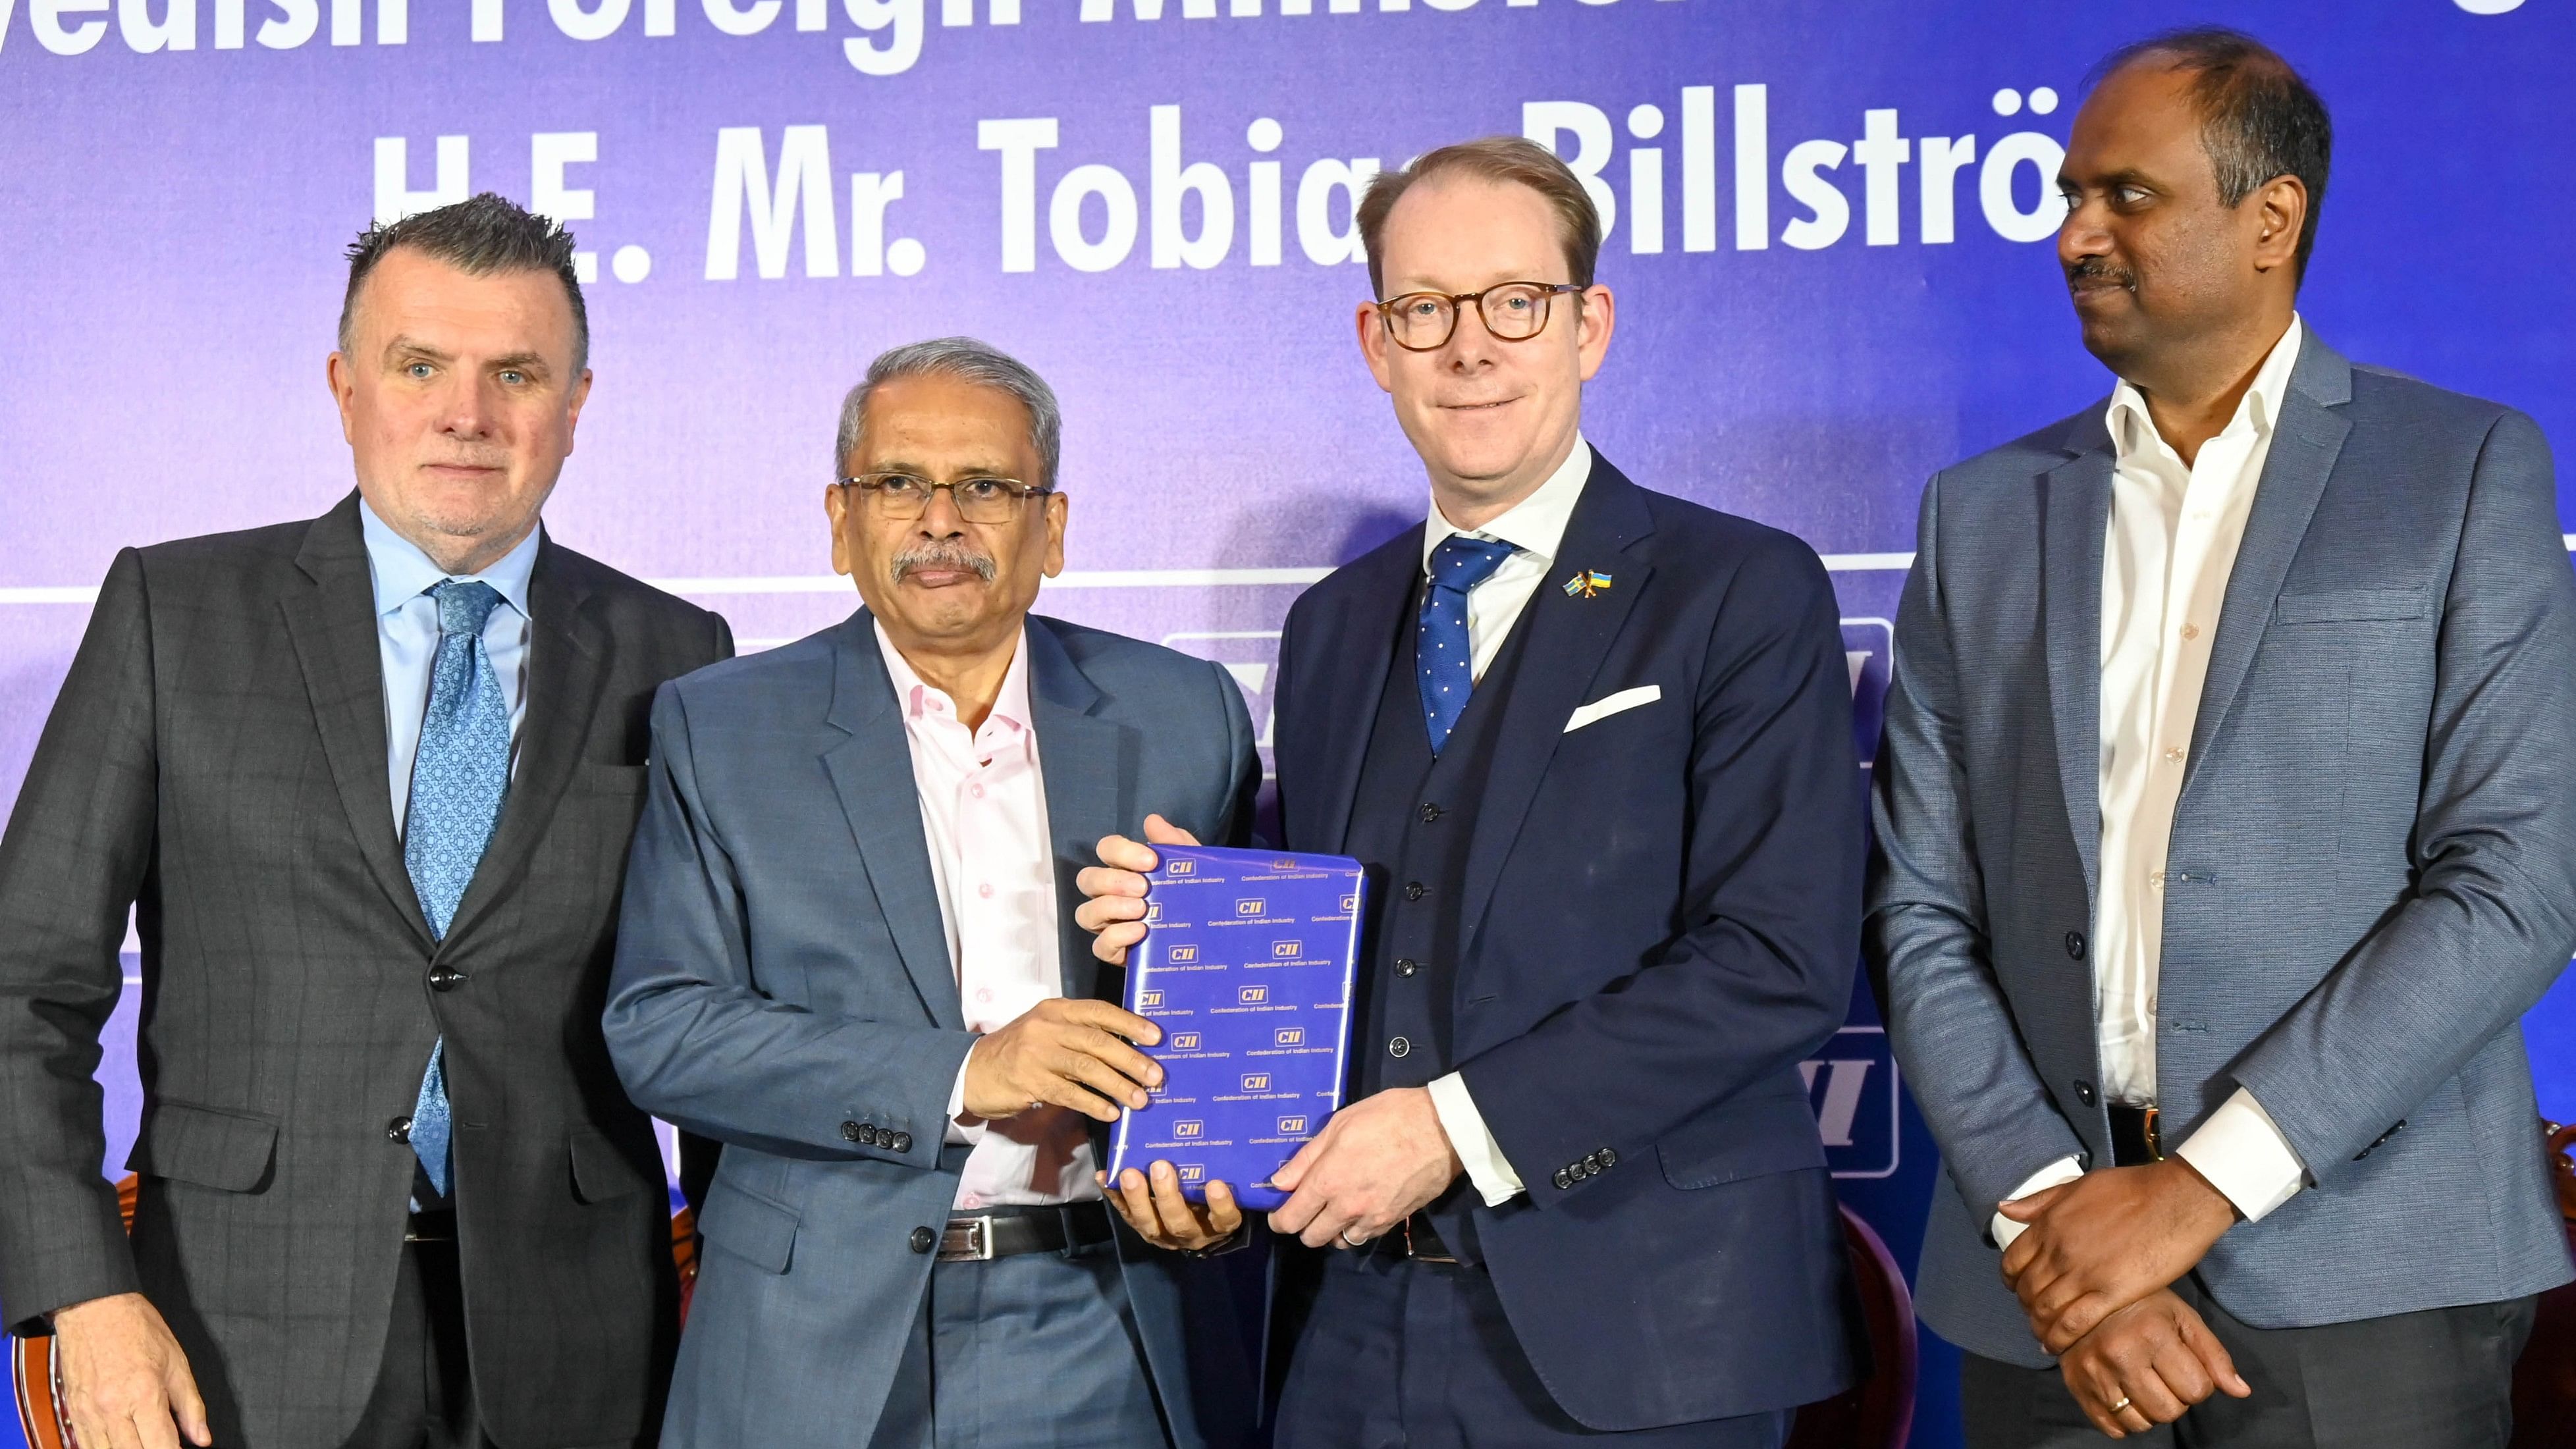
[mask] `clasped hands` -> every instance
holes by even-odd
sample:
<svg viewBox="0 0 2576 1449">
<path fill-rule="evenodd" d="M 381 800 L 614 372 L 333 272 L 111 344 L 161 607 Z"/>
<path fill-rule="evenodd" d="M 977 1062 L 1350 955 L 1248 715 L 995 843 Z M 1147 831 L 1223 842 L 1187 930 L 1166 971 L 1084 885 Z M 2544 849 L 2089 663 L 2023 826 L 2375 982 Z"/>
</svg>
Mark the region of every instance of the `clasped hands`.
<svg viewBox="0 0 2576 1449">
<path fill-rule="evenodd" d="M 1273 1230 L 1313 1246 L 1358 1246 L 1391 1230 L 1440 1195 L 1463 1170 L 1426 1089 L 1399 1087 L 1342 1108 L 1272 1178 L 1291 1197 L 1268 1217 Z M 1097 844 L 1100 865 L 1080 871 L 1076 884 L 1085 899 L 1076 912 L 1076 922 L 1093 935 L 1093 954 L 1106 963 L 1120 966 L 1145 935 L 1146 874 L 1158 863 L 1153 845 L 1195 845 L 1194 837 L 1154 814 L 1144 820 L 1145 842 L 1110 835 Z M 1187 1203 L 1168 1164 L 1155 1163 L 1151 1182 L 1133 1168 L 1124 1171 L 1108 1198 L 1139 1234 L 1163 1247 L 1197 1250 L 1232 1236 L 1243 1220 L 1227 1184 L 1209 1183 L 1205 1205 Z"/>
<path fill-rule="evenodd" d="M 2002 1254 L 2002 1272 L 2028 1316 L 2035 1338 L 2059 1360 L 2069 1390 L 2096 1427 L 2114 1440 L 2174 1420 L 2218 1390 L 2242 1399 L 2253 1392 L 2202 1318 L 2168 1286 L 2193 1268 L 2235 1220 L 2230 1202 L 2179 1157 L 2145 1166 L 2108 1168 L 2000 1205 L 2002 1214 L 2026 1228 Z"/>
</svg>

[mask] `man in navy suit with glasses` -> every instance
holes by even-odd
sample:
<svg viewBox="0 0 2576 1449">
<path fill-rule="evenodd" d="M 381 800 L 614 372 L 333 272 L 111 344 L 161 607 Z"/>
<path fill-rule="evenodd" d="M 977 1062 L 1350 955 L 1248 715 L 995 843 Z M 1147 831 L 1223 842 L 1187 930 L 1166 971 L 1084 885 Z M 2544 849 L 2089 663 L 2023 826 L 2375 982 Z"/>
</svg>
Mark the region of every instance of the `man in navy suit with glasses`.
<svg viewBox="0 0 2576 1449">
<path fill-rule="evenodd" d="M 1286 1449 L 1384 1445 L 1542 1445 L 1610 1437 L 1654 1445 L 1777 1446 L 1793 1408 L 1848 1386 L 1847 1270 L 1830 1182 L 1798 1066 L 1844 1021 L 1857 954 L 1861 808 L 1836 600 L 1817 556 L 1792 536 L 1633 485 L 1581 436 L 1581 387 L 1602 365 L 1614 323 L 1612 294 L 1592 278 L 1602 229 L 1579 180 L 1545 148 L 1501 137 L 1444 148 L 1374 182 L 1358 214 L 1378 297 L 1356 310 L 1360 349 L 1422 458 L 1432 493 L 1426 522 L 1334 573 L 1297 602 L 1281 642 L 1276 758 L 1286 847 L 1357 856 L 1375 877 L 1353 1018 L 1351 1102 L 1276 1177 L 1293 1195 L 1269 1220 L 1289 1256 L 1281 1301 L 1310 1299 L 1287 1371 L 1275 1434 Z M 1141 874 L 1180 832 L 1149 819 L 1144 842 L 1104 839 L 1079 918 L 1111 961 L 1143 938 Z M 1149 1236 L 1186 1248 L 1232 1228 L 1232 1206 L 1148 1215 L 1141 1178 L 1114 1199 Z"/>
</svg>

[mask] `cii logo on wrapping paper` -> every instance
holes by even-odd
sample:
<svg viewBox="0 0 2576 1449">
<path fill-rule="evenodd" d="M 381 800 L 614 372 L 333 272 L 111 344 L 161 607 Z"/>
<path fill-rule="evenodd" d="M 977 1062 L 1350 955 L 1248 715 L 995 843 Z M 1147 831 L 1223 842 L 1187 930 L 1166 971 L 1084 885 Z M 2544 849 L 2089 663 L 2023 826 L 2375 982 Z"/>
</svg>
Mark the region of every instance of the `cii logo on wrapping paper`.
<svg viewBox="0 0 2576 1449">
<path fill-rule="evenodd" d="M 1280 1027 L 1275 1034 L 1275 1045 L 1281 1047 L 1292 1047 L 1302 1045 L 1304 1038 L 1304 1027 Z"/>
<path fill-rule="evenodd" d="M 1900 1159 L 1898 1073 L 1883 1026 L 1847 1025 L 1827 1045 L 1823 1057 L 1802 1062 L 1800 1067 L 1832 1174 L 1838 1178 L 1887 1178 L 1896 1172 Z"/>
<path fill-rule="evenodd" d="M 1264 985 L 1247 985 L 1239 988 L 1238 995 L 1239 1003 L 1247 1005 L 1261 1004 L 1267 1001 L 1268 986 Z"/>
<path fill-rule="evenodd" d="M 1248 1094 L 1267 1093 L 1270 1089 L 1271 1074 L 1264 1072 L 1244 1073 L 1241 1078 L 1241 1091 Z"/>
<path fill-rule="evenodd" d="M 1170 948 L 1166 959 L 1173 963 L 1190 963 L 1196 960 L 1199 948 L 1194 944 L 1179 944 Z"/>
<path fill-rule="evenodd" d="M 1181 1052 L 1194 1052 L 1198 1050 L 1201 1037 L 1198 1032 L 1182 1032 L 1173 1034 L 1171 1041 L 1172 1049 Z"/>
</svg>

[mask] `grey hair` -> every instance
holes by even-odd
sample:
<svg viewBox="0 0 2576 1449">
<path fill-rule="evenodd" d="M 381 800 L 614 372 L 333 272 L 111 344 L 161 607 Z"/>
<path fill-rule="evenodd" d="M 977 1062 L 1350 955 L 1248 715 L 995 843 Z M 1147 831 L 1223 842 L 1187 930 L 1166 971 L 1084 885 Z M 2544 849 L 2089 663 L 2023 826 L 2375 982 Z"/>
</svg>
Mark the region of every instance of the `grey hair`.
<svg viewBox="0 0 2576 1449">
<path fill-rule="evenodd" d="M 1061 454 L 1061 416 L 1057 398 L 1047 383 L 1025 364 L 983 341 L 955 335 L 898 346 L 877 355 L 860 383 L 849 390 L 841 406 L 834 459 L 835 477 L 861 441 L 867 403 L 875 389 L 888 382 L 910 377 L 939 376 L 998 389 L 1020 401 L 1030 419 L 1030 439 L 1040 458 L 1039 487 L 1055 486 Z"/>
</svg>

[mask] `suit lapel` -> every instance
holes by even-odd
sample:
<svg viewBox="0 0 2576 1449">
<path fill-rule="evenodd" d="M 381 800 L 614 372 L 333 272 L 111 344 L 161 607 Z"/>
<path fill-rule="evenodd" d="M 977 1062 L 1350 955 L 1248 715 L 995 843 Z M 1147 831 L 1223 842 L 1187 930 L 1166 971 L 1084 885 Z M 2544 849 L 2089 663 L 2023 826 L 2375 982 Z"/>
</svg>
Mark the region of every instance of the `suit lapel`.
<svg viewBox="0 0 2576 1449">
<path fill-rule="evenodd" d="M 2090 899 L 2098 888 L 2099 836 L 2101 585 L 2115 462 L 2110 439 L 2098 415 L 2090 414 L 2072 430 L 2067 444 L 2078 454 L 2042 476 L 2040 502 L 2043 516 L 2042 589 L 2047 676 L 2062 791 Z"/>
<path fill-rule="evenodd" d="M 2309 332 L 2281 405 L 2274 433 L 2223 601 L 2196 717 L 2182 788 L 2185 798 L 2241 686 L 2272 615 L 2275 602 L 2333 470 L 2351 424 L 2337 409 L 2350 398 L 2350 364 Z"/>
<path fill-rule="evenodd" d="M 906 732 L 876 637 L 872 617 L 863 607 L 842 624 L 834 640 L 834 687 L 826 722 L 846 736 L 820 756 L 847 819 L 880 911 L 924 1006 L 937 1025 L 955 1031 L 965 1027 L 940 904 L 932 874 Z"/>
<path fill-rule="evenodd" d="M 604 631 L 588 613 L 590 590 L 573 580 L 558 547 L 542 537 L 530 578 L 531 636 L 526 678 L 527 700 L 518 753 L 501 815 L 444 940 L 452 943 L 467 933 L 522 882 L 531 855 L 545 836 L 582 754 L 605 677 L 609 642 Z"/>
<path fill-rule="evenodd" d="M 362 859 L 425 951 L 433 944 L 394 831 L 388 772 L 382 655 L 375 615 L 373 587 L 353 493 L 311 526 L 295 561 L 310 585 L 289 590 L 281 604 L 329 766 Z"/>
<path fill-rule="evenodd" d="M 1314 743 L 1319 752 L 1316 795 L 1319 810 L 1312 839 L 1292 832 L 1289 843 L 1301 849 L 1344 850 L 1372 724 L 1380 707 L 1400 629 L 1412 626 L 1407 607 L 1421 569 L 1423 527 L 1419 524 L 1349 567 L 1356 574 L 1348 606 L 1317 617 L 1326 635 L 1303 651 L 1309 658 L 1331 662 L 1333 668 L 1308 688 L 1322 691 L 1324 698 L 1310 717 L 1304 710 L 1281 733 Z"/>
<path fill-rule="evenodd" d="M 1597 454 L 1549 573 L 1526 606 L 1524 652 L 1503 707 L 1485 796 L 1480 805 L 1464 874 L 1462 953 L 1473 948 L 1502 866 L 1540 786 L 1571 713 L 1588 695 L 1627 617 L 1648 586 L 1652 571 L 1648 555 L 1637 546 L 1652 534 L 1652 521 L 1635 486 Z M 1613 587 L 1588 597 L 1569 595 L 1559 584 L 1578 568 L 1610 575 Z"/>
<path fill-rule="evenodd" d="M 1100 964 L 1090 951 L 1090 937 L 1073 923 L 1072 908 L 1080 899 L 1074 874 L 1093 860 L 1097 841 L 1107 833 L 1139 830 L 1142 823 L 1126 818 L 1134 781 L 1128 778 L 1133 751 L 1126 749 L 1121 726 L 1095 715 L 1103 697 L 1069 657 L 1049 620 L 1032 616 L 1026 621 L 1024 645 L 1030 651 L 1029 684 L 1056 876 L 1062 989 L 1067 998 L 1082 999 L 1101 994 Z"/>
</svg>

